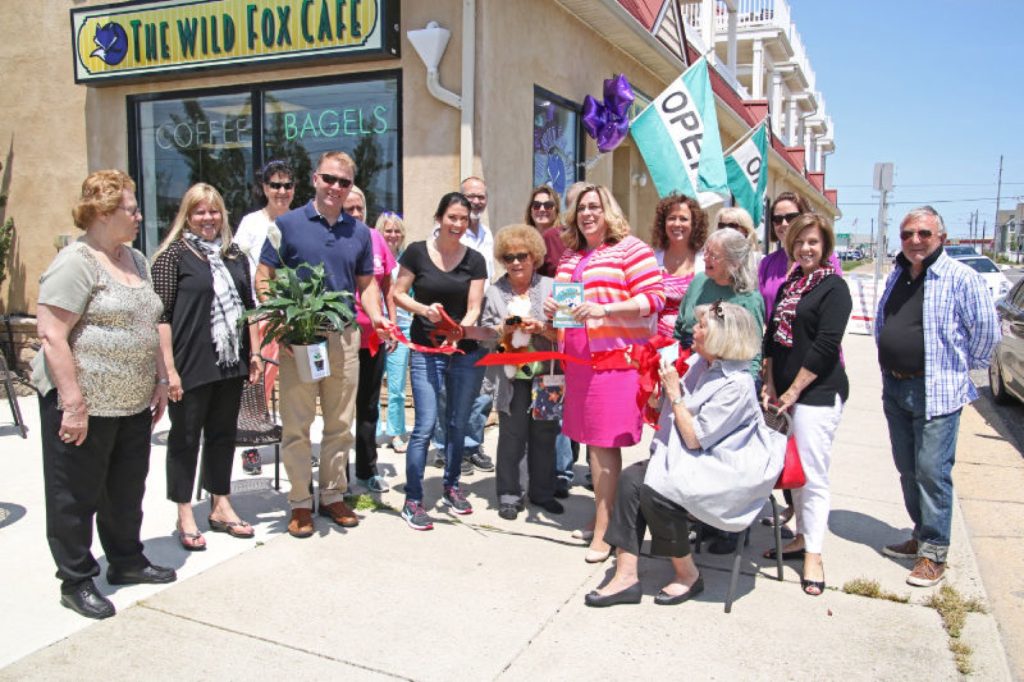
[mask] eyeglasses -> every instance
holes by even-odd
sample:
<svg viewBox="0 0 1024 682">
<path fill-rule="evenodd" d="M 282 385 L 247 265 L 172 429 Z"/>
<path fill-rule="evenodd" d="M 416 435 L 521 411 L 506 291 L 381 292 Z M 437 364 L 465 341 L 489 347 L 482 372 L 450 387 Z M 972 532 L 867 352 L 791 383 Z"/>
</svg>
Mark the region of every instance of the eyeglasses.
<svg viewBox="0 0 1024 682">
<path fill-rule="evenodd" d="M 784 222 L 791 223 L 802 214 L 799 212 L 791 212 L 793 213 L 781 214 L 772 216 L 772 223 L 776 225 L 780 225 Z"/>
<path fill-rule="evenodd" d="M 522 262 L 526 262 L 530 259 L 530 254 L 525 252 L 519 253 L 504 254 L 501 259 L 506 263 L 510 264 L 517 261 Z"/>
<path fill-rule="evenodd" d="M 554 208 L 555 204 L 553 201 L 532 201 L 531 206 L 532 210 L 539 210 L 541 209 L 550 210 Z"/>
<path fill-rule="evenodd" d="M 926 229 L 914 231 L 908 230 L 904 230 L 900 232 L 900 237 L 902 241 L 908 241 L 912 239 L 916 236 L 922 240 L 930 239 L 935 233 L 932 230 Z"/>
<path fill-rule="evenodd" d="M 745 228 L 737 223 L 733 222 L 720 222 L 718 225 L 718 229 L 724 229 L 729 228 L 737 230 L 745 233 L 746 232 Z"/>
<path fill-rule="evenodd" d="M 272 181 L 265 184 L 274 190 L 291 190 L 294 186 L 294 182 L 274 182 Z"/>
<path fill-rule="evenodd" d="M 322 182 L 329 186 L 339 185 L 342 188 L 350 188 L 353 184 L 353 180 L 348 178 L 325 173 L 318 173 L 316 174 Z"/>
<path fill-rule="evenodd" d="M 705 250 L 703 258 L 705 261 L 709 261 L 718 262 L 723 260 L 723 256 L 719 254 L 714 253 L 708 250 Z"/>
<path fill-rule="evenodd" d="M 133 217 L 142 215 L 142 209 L 138 206 L 132 209 L 123 206 L 119 206 L 119 208 L 129 215 Z"/>
</svg>

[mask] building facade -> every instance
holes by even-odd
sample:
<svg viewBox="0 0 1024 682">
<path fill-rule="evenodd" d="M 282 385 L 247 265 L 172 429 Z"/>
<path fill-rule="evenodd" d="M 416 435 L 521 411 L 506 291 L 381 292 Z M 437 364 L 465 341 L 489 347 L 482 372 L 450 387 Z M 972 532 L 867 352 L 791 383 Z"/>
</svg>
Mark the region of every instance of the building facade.
<svg viewBox="0 0 1024 682">
<path fill-rule="evenodd" d="M 404 214 L 411 241 L 429 235 L 437 199 L 470 173 L 485 178 L 491 195 L 485 222 L 493 227 L 522 221 L 531 186 L 547 182 L 560 191 L 577 179 L 609 185 L 638 235 L 647 236 L 658 198 L 642 160 L 629 138 L 613 152 L 600 156 L 580 126 L 582 100 L 588 93 L 600 98 L 603 79 L 624 72 L 641 100 L 651 100 L 713 43 L 712 79 L 723 146 L 731 145 L 772 110 L 768 195 L 791 189 L 807 196 L 817 211 L 837 216 L 835 191 L 825 189 L 825 157 L 833 148 L 831 123 L 784 0 L 516 0 L 228 0 L 100 3 L 86 0 L 23 3 L 0 24 L 0 57 L 5 65 L 0 135 L 5 211 L 18 225 L 9 277 L 0 294 L 5 314 L 34 315 L 39 277 L 61 244 L 77 236 L 69 212 L 85 174 L 103 168 L 127 169 L 138 182 L 144 224 L 138 246 L 151 255 L 169 226 L 184 190 L 196 181 L 210 182 L 224 193 L 233 224 L 256 207 L 254 169 L 274 158 L 288 159 L 301 173 L 296 203 L 310 196 L 308 174 L 321 151 L 343 149 L 356 159 L 371 219 L 386 209 Z M 439 58 L 435 72 L 424 63 Z"/>
</svg>

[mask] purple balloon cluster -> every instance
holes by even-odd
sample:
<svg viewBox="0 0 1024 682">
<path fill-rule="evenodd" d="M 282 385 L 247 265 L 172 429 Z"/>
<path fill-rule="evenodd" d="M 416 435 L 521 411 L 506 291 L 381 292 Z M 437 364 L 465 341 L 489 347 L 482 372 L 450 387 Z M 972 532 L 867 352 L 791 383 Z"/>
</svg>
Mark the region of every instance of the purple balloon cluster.
<svg viewBox="0 0 1024 682">
<path fill-rule="evenodd" d="M 635 98 L 630 83 L 622 73 L 616 77 L 604 80 L 604 102 L 599 102 L 589 95 L 584 99 L 582 123 L 587 133 L 596 141 L 599 152 L 606 153 L 614 149 L 622 142 L 629 130 L 628 111 Z"/>
</svg>

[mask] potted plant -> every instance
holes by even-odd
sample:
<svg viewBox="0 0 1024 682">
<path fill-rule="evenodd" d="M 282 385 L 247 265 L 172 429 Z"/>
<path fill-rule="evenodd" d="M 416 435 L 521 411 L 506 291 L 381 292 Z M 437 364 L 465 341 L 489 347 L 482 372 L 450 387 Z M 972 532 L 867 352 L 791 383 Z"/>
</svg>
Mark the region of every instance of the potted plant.
<svg viewBox="0 0 1024 682">
<path fill-rule="evenodd" d="M 262 345 L 275 341 L 290 347 L 294 356 L 300 380 L 307 382 L 315 382 L 330 375 L 325 334 L 333 331 L 340 332 L 356 324 L 352 304 L 354 297 L 350 291 L 326 291 L 326 273 L 322 264 L 312 265 L 304 263 L 294 268 L 283 266 L 276 269 L 274 280 L 268 280 L 264 299 L 256 308 L 245 313 L 243 321 L 260 320 L 267 325 Z M 270 226 L 267 238 L 280 257 L 281 234 L 277 226 Z"/>
</svg>

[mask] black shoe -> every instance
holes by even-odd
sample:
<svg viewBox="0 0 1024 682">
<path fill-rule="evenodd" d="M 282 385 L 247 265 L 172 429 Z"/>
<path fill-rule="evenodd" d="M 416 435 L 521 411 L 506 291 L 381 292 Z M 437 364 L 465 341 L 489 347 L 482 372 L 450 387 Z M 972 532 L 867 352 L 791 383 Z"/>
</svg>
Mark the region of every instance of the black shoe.
<svg viewBox="0 0 1024 682">
<path fill-rule="evenodd" d="M 570 484 L 569 480 L 565 478 L 559 477 L 556 479 L 556 483 L 554 495 L 556 498 L 563 499 L 568 498 L 570 494 L 569 492 Z"/>
<path fill-rule="evenodd" d="M 93 581 L 90 579 L 76 585 L 68 593 L 62 590 L 60 603 L 64 606 L 87 618 L 96 619 L 104 619 L 115 615 L 116 611 L 113 603 L 98 591 Z"/>
<path fill-rule="evenodd" d="M 544 502 L 535 502 L 531 500 L 531 504 L 540 507 L 549 513 L 554 514 L 561 514 L 565 511 L 563 505 L 555 499 L 552 499 Z"/>
<path fill-rule="evenodd" d="M 461 465 L 461 476 L 468 476 L 473 475 L 474 471 L 474 466 L 470 458 L 466 457 L 467 458 L 463 458 Z"/>
<path fill-rule="evenodd" d="M 244 451 L 241 456 L 243 470 L 246 474 L 253 475 L 258 475 L 262 473 L 260 452 L 255 447 Z"/>
<path fill-rule="evenodd" d="M 320 460 L 319 462 L 319 457 L 315 455 L 311 455 L 311 467 L 314 468 L 318 468 L 319 466 Z"/>
<path fill-rule="evenodd" d="M 499 517 L 506 520 L 514 520 L 517 518 L 519 511 L 518 505 L 510 503 L 501 503 L 498 512 Z"/>
<path fill-rule="evenodd" d="M 637 604 L 641 602 L 642 594 L 642 588 L 638 581 L 631 586 L 617 593 L 606 595 L 602 595 L 595 591 L 588 593 L 585 597 L 585 605 L 592 607 L 605 607 L 623 604 Z"/>
<path fill-rule="evenodd" d="M 708 545 L 707 549 L 709 553 L 719 555 L 731 554 L 736 551 L 738 539 L 738 534 L 731 533 L 727 533 L 715 539 Z"/>
<path fill-rule="evenodd" d="M 176 574 L 173 569 L 149 564 L 142 568 L 123 570 L 116 569 L 112 566 L 108 567 L 106 575 L 109 585 L 154 584 L 173 583 L 176 579 Z"/>
<path fill-rule="evenodd" d="M 704 591 L 704 584 L 702 576 L 699 576 L 695 582 L 690 587 L 688 591 L 679 595 L 669 595 L 662 590 L 655 596 L 654 600 L 655 604 L 662 605 L 674 605 L 682 603 L 688 600 Z"/>
<path fill-rule="evenodd" d="M 428 455 L 431 459 L 432 465 L 437 468 L 444 468 L 445 464 L 445 455 L 444 450 L 433 447 L 428 450 Z"/>
<path fill-rule="evenodd" d="M 482 452 L 473 452 L 467 458 L 476 469 L 487 472 L 495 470 L 495 466 L 492 459 Z"/>
</svg>

